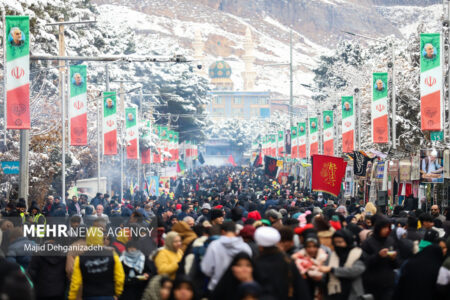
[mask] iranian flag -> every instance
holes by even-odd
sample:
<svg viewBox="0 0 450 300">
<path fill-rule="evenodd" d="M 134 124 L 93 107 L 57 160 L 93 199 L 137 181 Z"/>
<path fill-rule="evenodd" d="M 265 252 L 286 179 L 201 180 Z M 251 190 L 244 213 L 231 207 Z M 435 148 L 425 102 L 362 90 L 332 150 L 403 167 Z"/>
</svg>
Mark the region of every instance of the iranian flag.
<svg viewBox="0 0 450 300">
<path fill-rule="evenodd" d="M 167 126 L 161 126 L 160 129 L 161 150 L 163 152 L 168 152 L 168 130 Z M 167 161 L 168 159 L 168 158 L 165 154 L 162 158 L 163 161 Z"/>
<path fill-rule="evenodd" d="M 86 65 L 74 65 L 70 67 L 70 95 L 68 113 L 69 113 L 70 131 L 70 146 L 83 146 L 87 145 L 87 84 L 86 80 L 87 78 Z"/>
<path fill-rule="evenodd" d="M 190 141 L 188 140 L 187 139 L 184 143 L 185 152 L 185 156 L 187 157 L 191 157 L 192 156 L 191 154 Z"/>
<path fill-rule="evenodd" d="M 298 149 L 298 156 L 301 160 L 302 159 L 306 158 L 306 149 L 307 151 L 306 144 L 306 122 L 301 122 L 299 123 L 298 124 L 298 144 L 299 142 Z"/>
<path fill-rule="evenodd" d="M 156 163 L 161 163 L 161 152 L 160 145 L 160 141 L 158 138 L 157 145 L 157 153 L 154 153 L 153 156 L 153 162 Z M 153 127 L 153 133 L 159 138 L 160 134 L 160 126 L 158 125 Z"/>
<path fill-rule="evenodd" d="M 29 30 L 29 16 L 6 16 L 6 21 L 4 41 L 4 49 L 6 53 L 6 125 L 7 129 L 31 129 L 30 114 L 30 82 L 29 78 L 30 72 L 29 45 L 30 47 Z"/>
<path fill-rule="evenodd" d="M 442 74 L 442 60 L 443 56 L 441 54 L 441 38 L 440 33 L 422 33 L 420 36 L 420 83 L 421 105 L 421 129 L 424 131 L 440 131 L 442 128 Z"/>
<path fill-rule="evenodd" d="M 341 98 L 342 108 L 342 145 L 343 153 L 350 153 L 354 151 L 354 140 L 355 122 L 354 107 L 353 96 L 344 96 Z"/>
<path fill-rule="evenodd" d="M 372 80 L 372 100 L 371 111 L 372 133 L 372 143 L 388 143 L 388 111 L 387 107 L 388 103 L 388 73 L 373 73 Z"/>
<path fill-rule="evenodd" d="M 150 164 L 151 162 L 151 148 L 146 148 L 148 149 L 143 149 L 141 155 L 141 163 L 144 164 Z M 150 121 L 146 121 L 145 124 L 146 122 L 145 126 L 149 129 L 145 131 L 144 130 L 143 138 L 147 138 L 150 135 L 151 123 Z"/>
<path fill-rule="evenodd" d="M 169 130 L 168 133 L 168 152 L 170 153 L 171 157 L 170 156 L 169 161 L 173 161 L 174 159 L 174 132 L 171 130 Z"/>
<path fill-rule="evenodd" d="M 127 159 L 138 159 L 139 153 L 139 133 L 137 115 L 137 107 L 125 107 L 126 129 L 126 139 L 127 145 L 126 149 L 127 153 Z"/>
<path fill-rule="evenodd" d="M 278 156 L 280 156 L 280 157 L 284 156 L 284 131 L 280 130 L 282 131 L 278 131 Z"/>
<path fill-rule="evenodd" d="M 297 149 L 298 149 L 297 144 L 297 128 L 296 126 L 292 126 L 291 129 L 291 158 L 298 158 L 298 154 Z"/>
<path fill-rule="evenodd" d="M 318 118 L 316 117 L 311 117 L 313 118 L 309 118 L 309 130 L 310 150 L 310 156 L 318 154 L 319 146 L 318 124 Z"/>
<path fill-rule="evenodd" d="M 117 155 L 117 111 L 116 92 L 104 92 L 103 95 L 103 146 L 103 155 Z"/>
<path fill-rule="evenodd" d="M 275 134 L 271 135 L 271 152 L 273 157 L 276 157 L 276 153 L 277 149 L 276 151 L 277 146 L 276 144 L 277 136 L 278 135 Z"/>
<path fill-rule="evenodd" d="M 334 128 L 333 111 L 323 111 L 323 153 L 324 155 L 333 156 L 334 154 Z"/>
<path fill-rule="evenodd" d="M 179 134 L 178 132 L 174 132 L 174 160 L 179 160 Z"/>
</svg>

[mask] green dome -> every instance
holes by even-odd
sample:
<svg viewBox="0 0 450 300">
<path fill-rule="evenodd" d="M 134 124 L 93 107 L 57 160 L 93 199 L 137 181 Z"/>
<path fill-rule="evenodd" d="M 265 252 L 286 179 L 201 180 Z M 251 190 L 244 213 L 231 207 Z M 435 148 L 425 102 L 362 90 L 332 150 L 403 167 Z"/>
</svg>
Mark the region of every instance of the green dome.
<svg viewBox="0 0 450 300">
<path fill-rule="evenodd" d="M 224 61 L 217 61 L 210 65 L 209 70 L 209 74 L 210 78 L 214 79 L 215 78 L 230 78 L 231 74 L 231 68 L 229 64 Z"/>
</svg>

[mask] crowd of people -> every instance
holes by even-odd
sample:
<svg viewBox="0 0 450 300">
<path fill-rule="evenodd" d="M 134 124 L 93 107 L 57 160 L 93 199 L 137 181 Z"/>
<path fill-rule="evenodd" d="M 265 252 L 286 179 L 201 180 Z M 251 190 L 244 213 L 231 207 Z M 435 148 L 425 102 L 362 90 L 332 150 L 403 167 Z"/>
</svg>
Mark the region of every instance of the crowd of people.
<svg viewBox="0 0 450 300">
<path fill-rule="evenodd" d="M 246 167 L 203 167 L 189 172 L 172 183 L 173 189 L 157 197 L 149 197 L 142 193 L 132 199 L 123 200 L 98 193 L 92 200 L 83 195 L 71 197 L 66 206 L 58 196 L 48 196 L 46 203 L 41 206 L 32 201 L 29 208 L 21 199 L 4 202 L 0 224 L 0 299 L 76 299 L 99 300 L 107 299 L 180 300 L 202 299 L 221 300 L 281 300 L 294 299 L 345 300 L 371 299 L 378 300 L 401 299 L 450 299 L 450 254 L 447 250 L 450 245 L 450 213 L 433 204 L 429 212 L 414 206 L 398 206 L 384 214 L 386 210 L 362 199 L 341 199 L 299 188 L 298 182 L 290 176 L 285 185 L 266 177 L 262 170 Z M 82 237 L 75 235 L 63 238 L 46 236 L 31 238 L 24 235 L 24 224 L 49 224 L 62 222 L 74 229 L 86 228 L 87 234 Z M 28 246 L 49 244 L 97 246 L 83 252 L 74 247 L 61 250 L 34 252 Z"/>
</svg>

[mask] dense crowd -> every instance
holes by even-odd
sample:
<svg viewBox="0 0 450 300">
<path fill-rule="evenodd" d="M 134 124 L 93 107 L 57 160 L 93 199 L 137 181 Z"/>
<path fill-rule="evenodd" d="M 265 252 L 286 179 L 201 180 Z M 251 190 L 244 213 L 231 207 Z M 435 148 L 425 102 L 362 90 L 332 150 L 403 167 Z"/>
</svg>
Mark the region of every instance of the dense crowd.
<svg viewBox="0 0 450 300">
<path fill-rule="evenodd" d="M 0 225 L 0 299 L 108 299 L 179 300 L 202 299 L 226 300 L 313 299 L 373 299 L 378 300 L 401 299 L 450 299 L 450 256 L 447 250 L 450 245 L 450 213 L 433 204 L 429 212 L 418 208 L 413 201 L 404 201 L 405 205 L 387 211 L 361 199 L 336 198 L 299 188 L 299 183 L 291 176 L 284 185 L 265 177 L 261 170 L 242 167 L 204 167 L 186 173 L 184 177 L 172 181 L 170 190 L 157 197 L 149 197 L 142 192 L 127 196 L 125 200 L 98 193 L 92 200 L 84 195 L 72 197 L 66 206 L 58 196 L 48 196 L 47 201 L 42 207 L 33 201 L 28 209 L 21 199 L 2 202 Z M 24 225 L 65 223 L 73 229 L 85 228 L 87 233 L 83 238 L 75 234 L 65 238 L 44 236 L 31 238 L 24 235 Z M 27 246 L 50 245 L 71 246 L 57 250 L 34 252 Z M 78 250 L 79 245 L 94 246 L 83 252 Z"/>
</svg>

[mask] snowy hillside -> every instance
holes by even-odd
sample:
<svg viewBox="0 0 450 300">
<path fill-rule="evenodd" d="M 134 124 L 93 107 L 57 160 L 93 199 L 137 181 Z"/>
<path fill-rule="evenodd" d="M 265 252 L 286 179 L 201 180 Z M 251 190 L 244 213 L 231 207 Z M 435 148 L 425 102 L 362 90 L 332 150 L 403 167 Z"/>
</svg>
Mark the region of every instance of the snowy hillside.
<svg viewBox="0 0 450 300">
<path fill-rule="evenodd" d="M 270 17 L 266 17 L 261 24 L 256 25 L 229 14 L 217 13 L 198 21 L 188 20 L 182 20 L 166 16 L 150 15 L 138 12 L 126 7 L 114 5 L 100 5 L 98 9 L 100 13 L 100 20 L 109 21 L 111 26 L 116 26 L 120 28 L 122 24 L 129 26 L 135 30 L 136 34 L 144 40 L 153 40 L 157 46 L 160 40 L 163 45 L 170 40 L 187 48 L 189 54 L 193 55 L 192 45 L 197 31 L 201 32 L 202 38 L 206 45 L 205 60 L 201 62 L 206 69 L 212 63 L 220 58 L 225 59 L 232 68 L 232 78 L 236 89 L 242 89 L 243 83 L 241 73 L 244 69 L 244 63 L 241 58 L 244 53 L 243 46 L 246 28 L 249 27 L 256 44 L 255 50 L 256 64 L 255 69 L 257 76 L 255 90 L 270 90 L 287 96 L 289 92 L 288 66 L 263 66 L 267 64 L 287 63 L 289 59 L 289 47 L 286 43 L 282 43 L 277 39 L 281 37 L 288 38 L 289 34 L 289 29 Z M 310 41 L 303 36 L 293 32 L 295 81 L 311 85 L 312 74 L 309 70 L 315 66 L 315 60 L 321 54 L 326 53 L 327 49 Z M 310 92 L 298 85 L 294 89 L 294 94 L 306 97 L 310 96 Z M 216 17 L 221 18 L 221 22 L 217 22 Z M 200 9 L 197 13 L 201 15 L 202 11 Z M 210 21 L 205 23 L 205 19 Z"/>
</svg>

